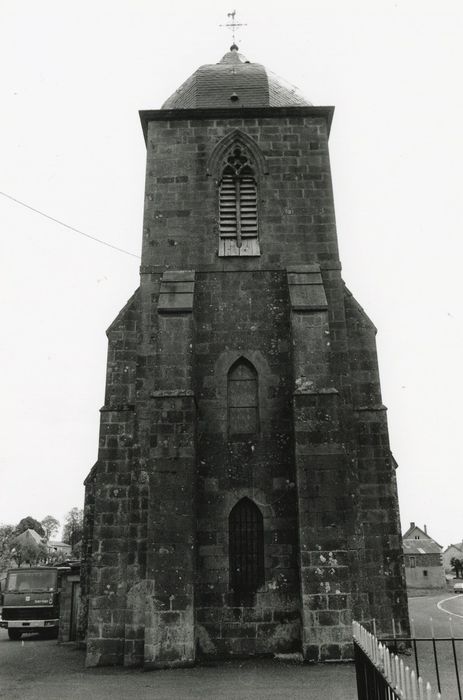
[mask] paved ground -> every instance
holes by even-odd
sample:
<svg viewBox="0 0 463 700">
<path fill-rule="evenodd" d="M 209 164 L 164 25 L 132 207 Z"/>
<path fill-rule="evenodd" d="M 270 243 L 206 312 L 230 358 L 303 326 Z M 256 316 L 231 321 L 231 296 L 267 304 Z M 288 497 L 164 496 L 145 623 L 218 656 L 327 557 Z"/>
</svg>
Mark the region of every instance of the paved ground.
<svg viewBox="0 0 463 700">
<path fill-rule="evenodd" d="M 218 666 L 145 673 L 141 671 L 120 669 L 84 669 L 84 654 L 69 645 L 59 645 L 54 641 L 41 639 L 35 635 L 25 636 L 23 642 L 9 642 L 5 630 L 0 630 L 0 699 L 9 700 L 127 700 L 197 700 L 275 700 L 283 698 L 291 700 L 357 700 L 354 664 L 343 664 L 311 666 L 280 662 L 269 659 L 241 662 L 225 662 Z"/>
<path fill-rule="evenodd" d="M 53 640 L 44 640 L 35 635 L 29 635 L 19 642 L 9 642 L 5 630 L 0 630 L 0 699 L 5 700 L 125 700 L 132 698 L 139 700 L 279 700 L 283 698 L 293 700 L 356 700 L 355 670 L 352 664 L 309 666 L 269 660 L 225 662 L 216 666 L 145 673 L 139 670 L 113 669 L 84 669 L 84 652 L 75 650 L 72 645 L 59 645 Z M 452 631 L 454 636 L 463 638 L 463 597 L 447 592 L 432 596 L 410 598 L 409 607 L 417 637 L 431 636 L 431 622 L 436 637 L 449 637 Z M 458 690 L 451 642 L 437 642 L 437 652 L 443 697 L 452 700 L 458 699 Z M 435 662 L 431 642 L 418 642 L 418 657 L 420 674 L 436 688 Z M 463 642 L 456 642 L 455 646 L 463 688 Z M 414 655 L 404 657 L 406 664 L 414 666 Z"/>
</svg>

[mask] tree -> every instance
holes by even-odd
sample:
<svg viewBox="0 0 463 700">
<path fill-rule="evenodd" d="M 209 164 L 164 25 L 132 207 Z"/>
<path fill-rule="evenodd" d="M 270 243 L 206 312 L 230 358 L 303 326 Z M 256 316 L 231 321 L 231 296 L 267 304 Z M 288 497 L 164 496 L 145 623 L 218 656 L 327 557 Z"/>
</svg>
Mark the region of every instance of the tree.
<svg viewBox="0 0 463 700">
<path fill-rule="evenodd" d="M 4 571 L 10 567 L 11 559 L 11 553 L 12 541 L 14 536 L 13 534 L 15 529 L 13 525 L 8 524 L 0 525 L 0 572 Z"/>
<path fill-rule="evenodd" d="M 45 539 L 48 541 L 54 536 L 60 527 L 60 523 L 57 519 L 50 515 L 47 515 L 42 519 L 41 524 L 43 528 L 45 535 Z"/>
<path fill-rule="evenodd" d="M 16 534 L 20 534 L 28 529 L 35 530 L 41 537 L 45 537 L 45 532 L 43 528 L 41 523 L 37 520 L 30 516 L 26 516 L 25 518 L 21 519 L 16 528 L 15 527 Z"/>
<path fill-rule="evenodd" d="M 452 568 L 455 572 L 456 576 L 456 578 L 460 578 L 460 574 L 463 570 L 463 559 L 455 558 L 457 557 L 452 557 L 450 563 Z"/>
<path fill-rule="evenodd" d="M 82 539 L 83 533 L 83 509 L 74 507 L 66 514 L 63 529 L 63 542 L 70 544 L 74 548 L 77 543 Z"/>
</svg>

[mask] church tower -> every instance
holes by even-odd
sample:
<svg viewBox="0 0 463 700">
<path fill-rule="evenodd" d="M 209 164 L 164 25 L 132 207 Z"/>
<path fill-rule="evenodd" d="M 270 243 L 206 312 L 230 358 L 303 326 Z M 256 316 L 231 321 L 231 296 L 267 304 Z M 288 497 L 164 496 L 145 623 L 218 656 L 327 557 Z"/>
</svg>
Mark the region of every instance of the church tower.
<svg viewBox="0 0 463 700">
<path fill-rule="evenodd" d="M 341 279 L 327 140 L 334 108 L 312 106 L 294 88 L 261 65 L 247 61 L 234 43 L 219 63 L 201 66 L 158 110 L 140 112 L 147 150 L 145 205 L 140 286 L 107 331 L 109 342 L 105 404 L 102 408 L 99 457 L 86 482 L 83 588 L 88 613 L 87 665 L 119 664 L 159 668 L 192 664 L 200 658 L 300 652 L 308 662 L 352 658 L 351 620 L 375 625 L 379 634 L 389 632 L 394 618 L 397 629 L 408 630 L 408 622 L 394 462 L 389 446 L 386 410 L 382 404 L 373 324 Z"/>
</svg>

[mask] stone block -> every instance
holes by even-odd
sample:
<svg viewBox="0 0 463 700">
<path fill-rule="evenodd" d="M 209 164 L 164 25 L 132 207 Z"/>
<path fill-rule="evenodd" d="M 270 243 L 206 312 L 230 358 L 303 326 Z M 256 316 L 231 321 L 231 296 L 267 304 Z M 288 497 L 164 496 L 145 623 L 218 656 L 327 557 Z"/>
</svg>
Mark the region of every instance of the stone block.
<svg viewBox="0 0 463 700">
<path fill-rule="evenodd" d="M 337 644 L 322 644 L 320 650 L 320 661 L 336 661 L 341 660 L 342 656 L 342 647 Z"/>
<path fill-rule="evenodd" d="M 316 662 L 320 661 L 320 649 L 318 645 L 314 644 L 309 644 L 304 646 L 303 650 L 304 656 L 304 660 L 308 662 Z"/>
<path fill-rule="evenodd" d="M 335 626 L 339 624 L 340 620 L 340 613 L 337 611 L 317 611 L 317 620 L 319 625 L 324 626 Z"/>
</svg>

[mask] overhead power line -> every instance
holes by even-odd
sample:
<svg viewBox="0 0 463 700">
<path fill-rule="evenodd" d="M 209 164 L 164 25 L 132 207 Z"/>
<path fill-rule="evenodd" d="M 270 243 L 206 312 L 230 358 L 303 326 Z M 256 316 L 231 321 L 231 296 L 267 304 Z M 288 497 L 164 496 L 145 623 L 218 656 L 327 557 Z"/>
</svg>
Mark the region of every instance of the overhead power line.
<svg viewBox="0 0 463 700">
<path fill-rule="evenodd" d="M 130 252 L 82 231 L 37 209 L 26 203 L 4 192 L 0 191 L 0 195 L 48 219 L 76 233 L 124 254 L 140 259 L 140 256 Z"/>
</svg>

